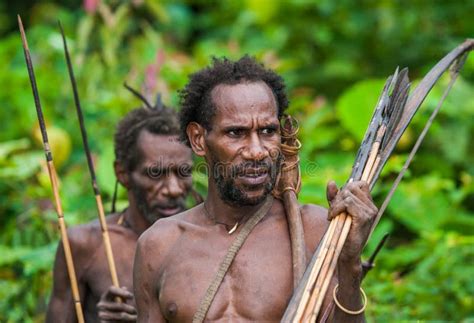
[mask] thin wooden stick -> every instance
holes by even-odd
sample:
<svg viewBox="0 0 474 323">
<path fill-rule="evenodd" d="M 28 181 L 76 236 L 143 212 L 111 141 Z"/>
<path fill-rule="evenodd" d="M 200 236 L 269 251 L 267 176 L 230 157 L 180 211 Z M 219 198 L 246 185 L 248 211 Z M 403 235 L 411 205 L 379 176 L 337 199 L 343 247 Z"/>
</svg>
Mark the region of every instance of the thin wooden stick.
<svg viewBox="0 0 474 323">
<path fill-rule="evenodd" d="M 385 133 L 386 128 L 383 124 L 378 130 L 376 139 L 371 148 L 371 151 L 365 167 L 361 177 L 361 180 L 366 181 L 368 181 L 368 179 L 374 165 L 375 165 L 375 161 L 379 153 L 381 141 Z"/>
<path fill-rule="evenodd" d="M 74 97 L 75 105 L 80 127 L 83 144 L 91 179 L 92 186 L 95 197 L 104 244 L 107 259 L 112 282 L 113 286 L 120 287 L 116 270 L 112 248 L 108 231 L 107 224 L 99 187 L 97 181 L 91 154 L 88 142 L 84 119 L 74 74 L 65 36 L 61 23 L 58 20 L 58 24 L 61 32 L 64 47 L 64 51 Z"/>
<path fill-rule="evenodd" d="M 20 16 L 18 15 L 18 21 L 24 52 L 27 67 L 35 103 L 39 124 L 41 131 L 47 166 L 53 193 L 60 232 L 62 241 L 68 274 L 71 286 L 72 294 L 78 322 L 83 323 L 84 319 L 81 304 L 79 291 L 72 254 L 70 246 L 60 198 L 58 186 L 58 180 L 56 171 L 54 166 L 52 154 L 49 143 L 37 86 L 32 62 L 24 29 Z"/>
<path fill-rule="evenodd" d="M 306 305 L 305 312 L 303 316 L 303 321 L 306 322 L 308 318 L 311 314 L 316 302 L 319 297 L 321 293 L 321 288 L 323 284 L 323 278 L 326 276 L 328 268 L 328 263 L 332 260 L 335 249 L 336 249 L 337 239 L 340 235 L 343 229 L 343 226 L 348 216 L 346 213 L 341 213 L 331 222 L 335 222 L 335 232 L 332 238 L 329 243 L 329 247 L 327 253 L 327 255 L 324 260 L 320 267 L 319 274 L 314 285 L 313 291 L 311 296 L 309 300 Z"/>
<path fill-rule="evenodd" d="M 298 305 L 295 316 L 295 320 L 297 321 L 301 318 L 306 307 L 307 300 L 309 299 L 314 288 L 315 282 L 321 268 L 321 264 L 325 258 L 328 250 L 327 242 L 332 239 L 336 225 L 336 221 L 331 221 L 326 233 L 323 237 L 321 243 L 321 247 L 318 254 L 315 264 L 311 268 L 311 272 L 301 299 L 303 300 Z"/>
<path fill-rule="evenodd" d="M 330 282 L 334 273 L 335 266 L 337 265 L 337 260 L 347 237 L 347 234 L 352 222 L 351 215 L 343 216 L 339 215 L 331 221 L 337 222 L 336 226 L 341 229 L 336 231 L 336 233 L 329 242 L 329 247 L 328 254 L 320 265 L 322 269 L 316 269 L 319 273 L 317 277 L 314 289 L 308 302 L 305 301 L 306 307 L 303 317 L 303 321 L 315 319 L 319 313 L 320 308 Z M 382 125 L 378 130 L 376 139 L 372 145 L 368 159 L 362 173 L 362 180 L 366 180 L 374 165 L 380 148 L 381 141 L 385 132 L 385 127 Z"/>
<path fill-rule="evenodd" d="M 330 267 L 324 280 L 324 284 L 323 285 L 320 292 L 321 297 L 318 297 L 318 301 L 314 309 L 311 317 L 311 321 L 315 321 L 318 315 L 328 288 L 336 268 L 339 256 L 347 238 L 351 225 L 352 221 L 352 217 L 348 215 L 346 220 L 337 245 L 336 250 L 333 257 L 331 262 Z"/>
<path fill-rule="evenodd" d="M 373 179 L 374 181 L 374 176 L 379 165 L 381 160 L 380 156 L 377 156 L 374 162 L 374 164 L 372 168 L 368 178 L 367 181 L 368 183 L 372 183 Z"/>
</svg>

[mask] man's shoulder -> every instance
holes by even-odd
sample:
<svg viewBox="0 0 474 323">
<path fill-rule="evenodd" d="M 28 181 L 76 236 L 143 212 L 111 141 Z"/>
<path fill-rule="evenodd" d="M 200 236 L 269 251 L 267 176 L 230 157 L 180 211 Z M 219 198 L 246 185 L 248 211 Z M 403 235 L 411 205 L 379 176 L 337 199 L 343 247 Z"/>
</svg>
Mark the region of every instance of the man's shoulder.
<svg viewBox="0 0 474 323">
<path fill-rule="evenodd" d="M 327 209 L 321 206 L 313 204 L 305 204 L 300 207 L 305 236 L 306 243 L 310 250 L 314 251 L 324 233 L 327 229 L 330 223 L 327 218 Z"/>
<path fill-rule="evenodd" d="M 159 219 L 152 225 L 141 235 L 139 239 L 139 243 L 144 243 L 149 241 L 166 240 L 169 236 L 178 234 L 184 230 L 187 225 L 191 225 L 193 223 L 192 219 L 195 215 L 197 206 L 190 209 L 184 211 L 175 215 L 165 218 Z"/>
<path fill-rule="evenodd" d="M 95 219 L 89 222 L 68 228 L 68 239 L 73 246 L 79 247 L 83 246 L 89 249 L 91 246 L 96 245 L 102 241 L 102 230 L 98 219 Z M 113 214 L 106 216 L 106 224 L 111 224 L 116 223 L 119 216 L 118 214 Z"/>
<path fill-rule="evenodd" d="M 303 221 L 316 222 L 327 222 L 327 209 L 319 205 L 313 204 L 304 204 L 300 206 L 301 216 L 302 214 Z"/>
<path fill-rule="evenodd" d="M 95 240 L 96 237 L 100 237 L 100 229 L 98 221 L 95 220 L 90 222 L 73 226 L 68 229 L 68 238 L 71 244 L 75 245 L 80 246 L 84 244 L 90 244 L 90 242 Z"/>
</svg>

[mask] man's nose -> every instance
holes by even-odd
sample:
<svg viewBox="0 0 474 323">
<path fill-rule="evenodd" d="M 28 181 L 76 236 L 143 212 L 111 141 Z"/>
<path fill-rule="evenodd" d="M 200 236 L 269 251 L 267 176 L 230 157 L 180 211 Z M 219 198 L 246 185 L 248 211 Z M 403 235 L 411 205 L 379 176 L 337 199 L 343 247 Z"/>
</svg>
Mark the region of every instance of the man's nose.
<svg viewBox="0 0 474 323">
<path fill-rule="evenodd" d="M 176 198 L 182 196 L 184 193 L 183 185 L 181 185 L 180 181 L 177 175 L 172 173 L 166 176 L 166 180 L 163 187 L 162 192 L 162 194 L 169 197 Z"/>
<path fill-rule="evenodd" d="M 257 133 L 252 133 L 249 138 L 242 152 L 242 157 L 247 160 L 251 160 L 258 161 L 262 160 L 268 157 L 269 155 L 268 151 L 263 144 L 259 137 Z"/>
</svg>

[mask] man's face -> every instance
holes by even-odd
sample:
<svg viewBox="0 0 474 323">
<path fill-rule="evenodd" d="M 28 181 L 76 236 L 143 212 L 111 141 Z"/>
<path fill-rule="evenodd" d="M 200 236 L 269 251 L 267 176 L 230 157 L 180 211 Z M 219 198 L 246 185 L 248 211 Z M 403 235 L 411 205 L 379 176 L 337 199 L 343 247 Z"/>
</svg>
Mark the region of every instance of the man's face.
<svg viewBox="0 0 474 323">
<path fill-rule="evenodd" d="M 216 184 L 221 198 L 226 202 L 232 205 L 255 205 L 263 201 L 273 188 L 279 171 L 281 161 L 279 123 L 275 98 L 270 89 L 264 82 L 254 82 L 232 85 L 220 85 L 213 89 L 211 96 L 216 109 L 216 113 L 211 123 L 212 127 L 205 138 L 207 150 L 206 157 L 210 167 L 212 177 Z"/>
<path fill-rule="evenodd" d="M 130 188 L 135 198 L 138 207 L 145 218 L 151 224 L 160 218 L 171 216 L 185 210 L 185 199 L 191 188 L 192 184 L 191 170 L 192 166 L 192 157 L 191 150 L 183 144 L 179 142 L 178 136 L 164 135 L 156 135 L 151 133 L 146 130 L 142 130 L 137 140 L 137 146 L 140 156 L 138 164 L 130 174 Z"/>
</svg>

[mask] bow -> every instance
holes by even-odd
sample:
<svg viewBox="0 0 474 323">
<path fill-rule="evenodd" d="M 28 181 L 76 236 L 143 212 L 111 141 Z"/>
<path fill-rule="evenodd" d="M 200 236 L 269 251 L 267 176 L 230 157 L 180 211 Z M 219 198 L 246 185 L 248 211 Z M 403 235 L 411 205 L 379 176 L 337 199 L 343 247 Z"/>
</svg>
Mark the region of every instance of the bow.
<svg viewBox="0 0 474 323">
<path fill-rule="evenodd" d="M 375 228 L 388 205 L 395 191 L 403 177 L 426 135 L 431 125 L 459 74 L 470 51 L 474 49 L 474 39 L 467 39 L 449 53 L 433 67 L 417 86 L 408 99 L 404 108 L 400 121 L 381 155 L 382 164 L 375 171 L 375 178 L 378 177 L 385 163 L 395 147 L 414 115 L 424 100 L 441 76 L 449 69 L 451 79 L 441 98 L 424 127 L 410 153 L 402 169 L 399 173 L 382 205 L 379 210 L 371 229 L 370 236 Z"/>
<path fill-rule="evenodd" d="M 402 170 L 399 174 L 377 215 L 371 229 L 373 231 L 390 200 L 394 192 L 422 142 L 431 124 L 454 83 L 467 56 L 468 52 L 474 48 L 474 39 L 468 39 L 449 53 L 431 69 L 408 98 L 403 94 L 409 85 L 406 76 L 406 71 L 396 72 L 388 80 L 378 104 L 361 149 L 365 146 L 375 148 L 366 156 L 361 169 L 365 169 L 369 163 L 369 170 L 361 179 L 366 180 L 370 177 L 369 183 L 372 188 L 382 169 L 414 115 L 434 85 L 445 71 L 451 66 L 451 80 L 441 99 L 417 140 Z M 336 235 L 337 245 L 331 249 L 331 254 L 326 260 L 324 255 L 320 257 L 320 251 L 325 248 L 319 246 L 314 255 L 284 314 L 282 321 L 299 322 L 310 317 L 313 322 L 317 318 L 330 280 L 333 274 L 336 263 L 350 226 L 351 218 L 346 221 L 344 214 L 339 222 L 338 231 Z M 372 122 L 377 126 L 381 126 L 379 114 L 387 111 L 388 107 L 399 107 L 394 117 L 395 122 L 387 124 L 390 134 L 385 133 L 385 125 L 379 128 L 383 129 L 381 136 L 387 138 L 381 143 L 378 132 L 376 138 L 371 130 Z M 332 241 L 334 229 L 337 225 L 334 219 L 330 226 L 328 241 Z M 330 265 L 325 265 L 325 271 L 320 275 L 322 265 L 329 261 Z M 326 245 L 326 238 L 322 244 Z M 342 231 L 342 222 L 345 227 Z M 362 166 L 356 163 L 356 167 Z"/>
</svg>

